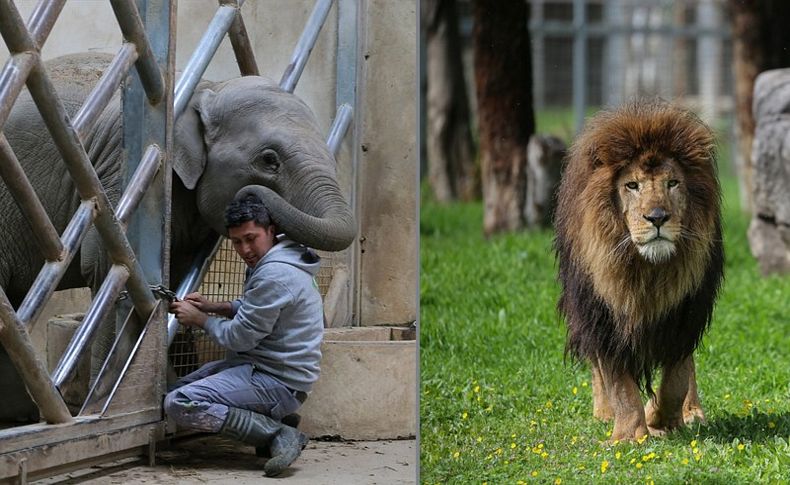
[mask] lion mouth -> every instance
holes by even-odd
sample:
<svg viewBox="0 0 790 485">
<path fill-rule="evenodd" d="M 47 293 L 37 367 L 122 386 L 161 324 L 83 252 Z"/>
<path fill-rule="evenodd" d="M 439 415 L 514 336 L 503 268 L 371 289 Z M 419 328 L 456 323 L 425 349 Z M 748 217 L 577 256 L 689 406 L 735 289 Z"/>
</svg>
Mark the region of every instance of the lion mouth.
<svg viewBox="0 0 790 485">
<path fill-rule="evenodd" d="M 654 264 L 665 262 L 675 253 L 675 245 L 673 241 L 661 235 L 657 235 L 645 243 L 637 244 L 638 251 L 643 258 Z"/>
</svg>

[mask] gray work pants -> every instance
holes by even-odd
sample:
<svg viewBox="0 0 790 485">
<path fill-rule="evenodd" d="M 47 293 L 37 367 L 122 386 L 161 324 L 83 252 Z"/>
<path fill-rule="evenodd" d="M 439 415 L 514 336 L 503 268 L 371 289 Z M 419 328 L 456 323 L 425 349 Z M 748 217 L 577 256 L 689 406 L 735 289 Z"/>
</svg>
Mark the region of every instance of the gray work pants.
<svg viewBox="0 0 790 485">
<path fill-rule="evenodd" d="M 196 371 L 180 379 L 165 398 L 164 405 L 165 412 L 181 427 L 206 432 L 219 432 L 227 416 L 229 407 L 248 409 L 270 417 L 278 421 L 283 417 L 296 411 L 301 404 L 292 391 L 276 379 L 258 370 L 251 364 L 232 364 L 224 360 L 207 363 Z"/>
</svg>

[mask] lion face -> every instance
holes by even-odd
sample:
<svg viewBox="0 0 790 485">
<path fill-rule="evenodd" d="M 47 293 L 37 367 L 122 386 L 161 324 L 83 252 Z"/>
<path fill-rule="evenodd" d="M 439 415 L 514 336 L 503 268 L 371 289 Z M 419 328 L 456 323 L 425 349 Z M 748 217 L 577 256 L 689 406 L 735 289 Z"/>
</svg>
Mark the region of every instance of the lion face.
<svg viewBox="0 0 790 485">
<path fill-rule="evenodd" d="M 657 162 L 652 161 L 646 164 L 632 164 L 625 167 L 618 176 L 616 182 L 620 205 L 630 236 L 640 255 L 647 261 L 654 264 L 666 262 L 675 254 L 678 243 L 683 234 L 683 225 L 687 204 L 684 175 L 677 162 L 671 159 L 665 159 Z"/>
</svg>

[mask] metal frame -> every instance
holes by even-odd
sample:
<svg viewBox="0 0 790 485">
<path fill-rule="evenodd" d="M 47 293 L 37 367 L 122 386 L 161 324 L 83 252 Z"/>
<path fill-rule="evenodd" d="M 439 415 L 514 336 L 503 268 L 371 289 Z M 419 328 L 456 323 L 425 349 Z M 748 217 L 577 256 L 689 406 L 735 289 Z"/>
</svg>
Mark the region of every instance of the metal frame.
<svg viewBox="0 0 790 485">
<path fill-rule="evenodd" d="M 182 113 L 222 39 L 227 32 L 242 75 L 259 74 L 240 10 L 244 0 L 220 0 L 219 9 L 174 88 L 174 38 L 175 4 L 169 0 L 109 0 L 124 37 L 124 43 L 74 118 L 70 120 L 55 92 L 39 54 L 66 0 L 41 0 L 25 25 L 12 0 L 0 0 L 0 31 L 12 55 L 0 73 L 0 174 L 33 227 L 37 244 L 47 261 L 16 312 L 0 287 L 0 339 L 47 423 L 69 423 L 67 427 L 52 427 L 41 423 L 0 430 L 0 480 L 16 476 L 22 481 L 124 454 L 135 454 L 164 436 L 165 428 L 159 402 L 150 402 L 133 412 L 118 413 L 113 399 L 120 395 L 126 373 L 135 366 L 148 368 L 148 362 L 138 362 L 138 349 L 153 346 L 164 348 L 173 338 L 158 322 L 165 318 L 164 305 L 153 297 L 149 284 L 168 284 L 168 268 L 172 134 L 174 121 Z M 32 347 L 28 333 L 74 257 L 91 224 L 95 226 L 113 263 L 78 331 L 74 335 L 51 377 Z M 62 235 L 58 235 L 1 130 L 24 83 L 29 90 L 62 157 L 82 201 Z M 124 151 L 127 157 L 123 193 L 115 208 L 110 204 L 82 143 L 123 81 Z M 338 0 L 337 112 L 326 142 L 337 157 L 351 122 L 356 101 L 358 8 L 356 0 Z M 68 381 L 80 357 L 85 353 L 97 328 L 113 308 L 124 285 L 128 288 L 131 304 L 119 312 L 121 321 L 116 341 L 79 415 L 72 418 L 57 388 Z M 334 1 L 317 0 L 279 85 L 289 93 L 294 90 Z M 218 244 L 214 241 L 203 251 L 189 275 L 176 292 L 180 297 L 196 288 Z M 112 437 L 112 443 L 98 459 L 92 443 L 100 436 Z M 159 367 L 163 370 L 167 359 L 163 351 Z M 353 151 L 354 175 L 357 157 Z M 357 199 L 354 185 L 351 201 Z M 164 379 L 158 379 L 157 394 Z"/>
</svg>

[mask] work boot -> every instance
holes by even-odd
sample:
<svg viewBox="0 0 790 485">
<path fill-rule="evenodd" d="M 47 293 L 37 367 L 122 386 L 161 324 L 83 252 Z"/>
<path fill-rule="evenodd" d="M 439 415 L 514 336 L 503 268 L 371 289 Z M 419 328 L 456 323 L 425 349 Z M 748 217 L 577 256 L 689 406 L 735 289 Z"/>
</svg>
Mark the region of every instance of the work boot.
<svg viewBox="0 0 790 485">
<path fill-rule="evenodd" d="M 301 416 L 297 413 L 293 413 L 283 417 L 281 421 L 283 424 L 294 428 L 298 428 L 301 420 Z M 255 449 L 257 457 L 266 458 L 271 458 L 269 446 L 256 446 Z M 304 449 L 304 446 L 301 448 Z"/>
<path fill-rule="evenodd" d="M 229 408 L 228 415 L 220 430 L 220 434 L 257 447 L 269 447 L 272 457 L 264 466 L 265 476 L 274 476 L 280 474 L 298 457 L 307 441 L 307 436 L 292 427 L 283 424 L 267 416 L 248 410 L 237 408 Z"/>
</svg>

